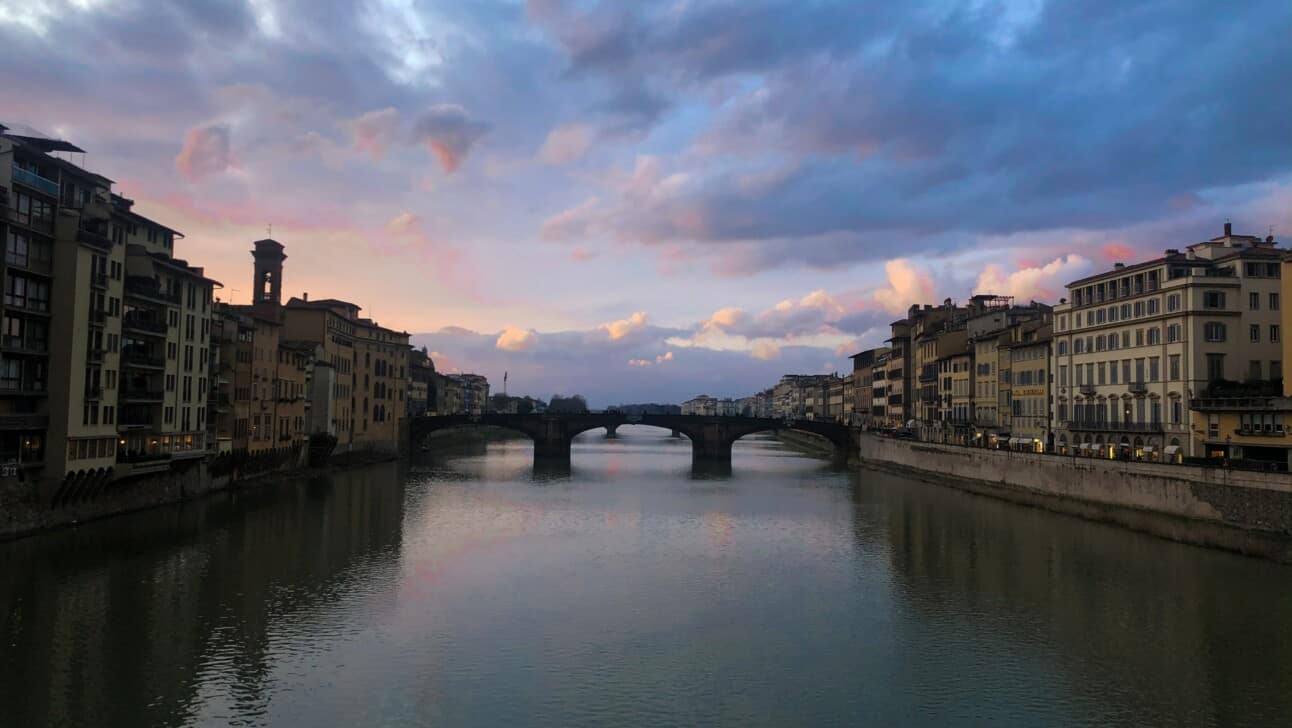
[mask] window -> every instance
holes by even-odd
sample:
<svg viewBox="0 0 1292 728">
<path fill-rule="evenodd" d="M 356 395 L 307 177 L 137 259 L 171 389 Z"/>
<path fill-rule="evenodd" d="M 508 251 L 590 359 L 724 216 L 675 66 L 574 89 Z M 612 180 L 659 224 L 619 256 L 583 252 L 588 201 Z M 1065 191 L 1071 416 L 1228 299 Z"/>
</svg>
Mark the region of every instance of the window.
<svg viewBox="0 0 1292 728">
<path fill-rule="evenodd" d="M 1169 357 L 1169 379 L 1172 381 L 1176 381 L 1180 379 L 1180 367 L 1181 355 L 1175 354 Z"/>
<path fill-rule="evenodd" d="M 1149 315 L 1154 315 L 1159 313 L 1159 308 L 1160 304 L 1157 298 L 1147 300 L 1147 311 Z"/>
<path fill-rule="evenodd" d="M 1208 438 L 1216 439 L 1219 438 L 1219 414 L 1208 414 L 1208 428 L 1207 432 Z"/>
<path fill-rule="evenodd" d="M 1260 306 L 1260 296 L 1258 292 L 1251 292 L 1249 295 L 1249 310 L 1259 310 Z"/>
<path fill-rule="evenodd" d="M 1109 380 L 1111 384 L 1118 384 L 1118 365 L 1116 361 L 1112 361 L 1109 367 Z"/>
<path fill-rule="evenodd" d="M 1097 366 L 1097 378 L 1098 384 L 1102 385 L 1106 383 L 1106 366 L 1104 362 L 1100 362 Z"/>
<path fill-rule="evenodd" d="M 1067 386 L 1068 374 L 1068 367 L 1065 365 L 1061 365 L 1059 368 L 1059 382 L 1060 386 Z"/>
<path fill-rule="evenodd" d="M 1157 327 L 1153 327 L 1147 330 L 1147 343 L 1150 345 L 1155 345 L 1160 344 L 1160 329 Z"/>
<path fill-rule="evenodd" d="M 1167 296 L 1166 303 L 1166 308 L 1168 312 L 1172 312 L 1180 310 L 1180 306 L 1181 298 L 1179 294 L 1172 294 Z"/>
<path fill-rule="evenodd" d="M 1136 329 L 1135 336 L 1136 346 L 1144 346 L 1144 329 Z"/>
<path fill-rule="evenodd" d="M 1178 399 L 1173 399 L 1171 403 L 1171 420 L 1172 424 L 1181 424 L 1182 420 L 1182 402 Z"/>
<path fill-rule="evenodd" d="M 1256 324 L 1251 324 L 1249 327 L 1249 335 L 1251 343 L 1260 343 L 1260 326 Z"/>
<path fill-rule="evenodd" d="M 35 311 L 48 311 L 49 303 L 49 284 L 43 280 L 31 279 L 9 272 L 6 277 L 6 283 L 4 300 L 6 305 L 29 309 Z"/>
<path fill-rule="evenodd" d="M 1158 382 L 1160 378 L 1160 357 L 1150 357 L 1149 362 L 1149 382 Z"/>
<path fill-rule="evenodd" d="M 1226 339 L 1226 329 L 1225 324 L 1218 322 L 1207 322 L 1204 327 L 1204 337 L 1207 342 L 1224 342 Z"/>
<path fill-rule="evenodd" d="M 1271 310 L 1279 310 L 1280 304 L 1279 293 L 1269 293 L 1269 303 L 1268 308 Z"/>
<path fill-rule="evenodd" d="M 1074 344 L 1074 353 L 1079 354 L 1083 353 L 1085 349 L 1084 346 L 1084 338 L 1076 338 Z"/>
<path fill-rule="evenodd" d="M 1248 379 L 1251 381 L 1259 381 L 1262 377 L 1262 364 L 1261 360 L 1249 360 L 1249 366 Z"/>
<path fill-rule="evenodd" d="M 1167 326 L 1167 343 L 1174 343 L 1180 341 L 1181 337 L 1180 336 L 1181 328 L 1180 324 L 1171 324 Z"/>
<path fill-rule="evenodd" d="M 1205 291 L 1203 297 L 1204 308 L 1213 309 L 1221 309 L 1225 308 L 1225 293 L 1222 291 Z"/>
<path fill-rule="evenodd" d="M 1142 317 L 1145 312 L 1145 303 L 1141 301 L 1134 304 L 1134 317 Z"/>
<path fill-rule="evenodd" d="M 1207 379 L 1210 383 L 1224 379 L 1224 354 L 1214 353 L 1206 353 Z"/>
<path fill-rule="evenodd" d="M 1062 356 L 1067 354 L 1067 350 L 1068 348 L 1066 340 L 1062 340 L 1058 342 L 1057 351 L 1058 355 Z"/>
<path fill-rule="evenodd" d="M 1272 380 L 1280 380 L 1283 378 L 1281 366 L 1281 360 L 1271 360 L 1269 367 L 1269 378 Z"/>
<path fill-rule="evenodd" d="M 1281 333 L 1280 329 L 1280 325 L 1269 325 L 1269 343 L 1278 343 L 1280 340 Z"/>
</svg>

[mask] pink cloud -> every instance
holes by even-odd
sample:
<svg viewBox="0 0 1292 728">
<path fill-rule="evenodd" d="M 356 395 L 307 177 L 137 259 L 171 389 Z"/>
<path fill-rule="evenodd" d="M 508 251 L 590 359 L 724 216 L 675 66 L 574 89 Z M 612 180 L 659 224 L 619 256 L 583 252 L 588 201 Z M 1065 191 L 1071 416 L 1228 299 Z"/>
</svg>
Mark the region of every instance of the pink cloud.
<svg viewBox="0 0 1292 728">
<path fill-rule="evenodd" d="M 539 151 L 539 156 L 545 163 L 555 165 L 571 163 L 583 157 L 591 146 L 594 136 L 592 128 L 586 125 L 576 124 L 558 126 L 549 133 Z"/>
<path fill-rule="evenodd" d="M 905 313 L 911 305 L 919 303 L 928 303 L 935 300 L 934 284 L 931 274 L 904 258 L 886 261 L 885 268 L 888 280 L 887 285 L 881 287 L 872 294 L 874 302 L 888 312 L 899 315 Z"/>
<path fill-rule="evenodd" d="M 472 118 L 462 106 L 444 104 L 431 107 L 414 125 L 414 135 L 417 140 L 427 145 L 437 157 L 443 170 L 451 175 L 458 169 L 472 147 L 490 128 L 488 124 Z"/>
<path fill-rule="evenodd" d="M 174 160 L 176 168 L 190 181 L 200 181 L 208 176 L 226 171 L 233 163 L 230 140 L 231 130 L 227 124 L 214 123 L 191 128 L 186 132 L 183 146 Z"/>
<path fill-rule="evenodd" d="M 1129 247 L 1120 243 L 1108 243 L 1101 249 L 1101 253 L 1105 260 L 1109 262 L 1127 261 L 1135 258 L 1137 253 Z"/>
<path fill-rule="evenodd" d="M 1094 266 L 1091 261 L 1079 255 L 1070 254 L 1040 266 L 1023 267 L 1007 272 L 1000 265 L 992 264 L 986 266 L 980 274 L 974 293 L 1012 296 L 1020 301 L 1056 299 L 1067 282 L 1081 277 L 1092 271 Z"/>
<path fill-rule="evenodd" d="M 354 148 L 369 155 L 373 159 L 379 161 L 384 158 L 388 147 L 392 144 L 397 133 L 400 120 L 399 112 L 394 108 L 386 108 L 378 110 L 370 111 L 344 124 L 351 132 Z"/>
<path fill-rule="evenodd" d="M 752 347 L 750 353 L 753 358 L 761 360 L 770 360 L 778 358 L 781 354 L 780 347 L 769 341 L 756 341 Z"/>
<path fill-rule="evenodd" d="M 526 351 L 537 342 L 538 334 L 532 330 L 524 330 L 508 325 L 498 337 L 495 343 L 496 348 L 506 351 L 517 352 Z"/>
<path fill-rule="evenodd" d="M 600 325 L 599 329 L 605 332 L 612 341 L 617 341 L 645 328 L 647 324 L 647 312 L 635 312 L 628 318 Z"/>
</svg>

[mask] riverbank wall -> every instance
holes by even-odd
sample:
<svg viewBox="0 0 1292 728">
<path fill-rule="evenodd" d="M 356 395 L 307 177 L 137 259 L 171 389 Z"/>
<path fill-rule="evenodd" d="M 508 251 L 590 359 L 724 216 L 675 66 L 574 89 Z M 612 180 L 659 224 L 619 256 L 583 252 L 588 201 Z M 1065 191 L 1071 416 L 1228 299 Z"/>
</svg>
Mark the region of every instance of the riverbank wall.
<svg viewBox="0 0 1292 728">
<path fill-rule="evenodd" d="M 863 466 L 903 473 L 921 480 L 1102 522 L 1111 523 L 1176 541 L 1224 549 L 1292 564 L 1292 475 L 1062 456 L 961 447 L 894 439 L 863 433 L 859 440 L 859 456 Z"/>
<path fill-rule="evenodd" d="M 0 541 L 17 539 L 52 529 L 182 502 L 222 492 L 267 486 L 280 481 L 359 467 L 399 459 L 400 453 L 382 450 L 352 450 L 332 455 L 324 466 L 307 467 L 298 452 L 279 459 L 261 459 L 250 467 L 233 467 L 223 458 L 199 458 L 168 464 L 168 468 L 159 472 L 115 477 L 111 470 L 68 477 L 49 496 L 28 484 L 18 483 L 0 488 Z"/>
</svg>

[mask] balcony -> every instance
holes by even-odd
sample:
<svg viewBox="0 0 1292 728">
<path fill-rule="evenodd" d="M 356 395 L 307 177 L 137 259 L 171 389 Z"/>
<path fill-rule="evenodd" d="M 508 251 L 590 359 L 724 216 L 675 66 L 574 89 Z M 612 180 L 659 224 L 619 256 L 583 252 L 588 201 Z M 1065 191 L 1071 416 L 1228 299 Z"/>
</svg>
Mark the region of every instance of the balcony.
<svg viewBox="0 0 1292 728">
<path fill-rule="evenodd" d="M 131 367 L 142 368 L 163 369 L 165 365 L 165 360 L 160 356 L 155 356 L 147 353 L 131 351 L 123 351 L 121 358 L 124 364 Z"/>
<path fill-rule="evenodd" d="M 88 363 L 96 364 L 100 364 L 103 362 L 106 351 L 100 348 L 91 348 L 87 350 L 86 359 Z"/>
<path fill-rule="evenodd" d="M 25 355 L 35 355 L 44 356 L 48 354 L 48 342 L 44 340 L 26 339 L 16 336 L 4 336 L 1 346 L 6 353 Z"/>
<path fill-rule="evenodd" d="M 84 392 L 84 398 L 88 400 L 99 400 L 102 396 L 102 388 L 95 386 L 87 386 Z"/>
<path fill-rule="evenodd" d="M 59 183 L 24 168 L 14 165 L 12 169 L 13 173 L 13 181 L 43 193 L 56 197 L 59 193 Z"/>
<path fill-rule="evenodd" d="M 1257 425 L 1241 426 L 1233 431 L 1235 434 L 1243 436 L 1260 437 L 1283 438 L 1286 434 L 1283 425 L 1279 424 L 1271 424 L 1269 425 Z"/>
<path fill-rule="evenodd" d="M 132 314 L 128 314 L 122 318 L 123 329 L 148 334 L 158 335 L 164 337 L 168 331 L 168 325 L 164 322 L 145 318 Z"/>
<path fill-rule="evenodd" d="M 145 298 L 155 301 L 178 306 L 180 300 L 179 294 L 166 291 L 161 288 L 155 279 L 144 276 L 127 276 L 125 283 L 125 291 L 128 296 L 136 296 Z"/>
<path fill-rule="evenodd" d="M 48 428 L 48 414 L 24 413 L 22 414 L 6 414 L 0 415 L 0 431 L 44 430 Z"/>
<path fill-rule="evenodd" d="M 1132 382 L 1127 385 L 1130 392 L 1134 394 L 1142 394 L 1147 393 L 1147 383 L 1140 381 L 1138 382 Z"/>
<path fill-rule="evenodd" d="M 1089 384 L 1083 384 L 1078 387 L 1079 391 L 1082 395 L 1088 396 L 1092 396 L 1096 394 L 1096 389 L 1095 385 Z"/>
<path fill-rule="evenodd" d="M 1163 422 L 1138 423 L 1118 422 L 1080 422 L 1074 421 L 1067 423 L 1067 428 L 1071 431 L 1136 433 L 1151 433 L 1160 434 L 1164 432 Z"/>
<path fill-rule="evenodd" d="M 106 310 L 100 309 L 91 309 L 88 315 L 90 324 L 101 325 L 105 323 L 106 317 Z"/>
<path fill-rule="evenodd" d="M 1292 410 L 1292 399 L 1273 397 L 1212 397 L 1210 398 L 1197 398 L 1190 400 L 1190 409 L 1202 411 L 1232 411 L 1255 412 L 1286 411 Z"/>
<path fill-rule="evenodd" d="M 77 230 L 77 241 L 104 249 L 111 249 L 113 243 L 107 234 L 107 219 L 88 219 L 83 216 Z M 106 276 L 104 276 L 104 285 L 106 285 Z M 95 277 L 92 274 L 92 282 Z"/>
<path fill-rule="evenodd" d="M 159 404 L 163 401 L 164 395 L 162 389 L 157 389 L 142 387 L 138 388 L 134 387 L 127 387 L 120 390 L 119 400 L 123 403 L 155 404 Z"/>
<path fill-rule="evenodd" d="M 91 275 L 91 285 L 95 287 L 104 288 L 108 287 L 108 276 L 104 273 L 96 273 Z"/>
</svg>

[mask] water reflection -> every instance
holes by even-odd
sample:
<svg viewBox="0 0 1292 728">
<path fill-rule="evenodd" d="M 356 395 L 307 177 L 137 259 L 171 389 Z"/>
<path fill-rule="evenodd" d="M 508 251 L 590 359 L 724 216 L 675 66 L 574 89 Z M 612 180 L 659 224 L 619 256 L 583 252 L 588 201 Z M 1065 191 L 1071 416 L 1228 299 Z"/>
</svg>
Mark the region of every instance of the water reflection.
<svg viewBox="0 0 1292 728">
<path fill-rule="evenodd" d="M 618 439 L 578 438 L 570 465 L 535 464 L 527 441 L 495 442 L 419 457 L 410 469 L 390 466 L 222 497 L 5 545 L 0 597 L 5 650 L 0 656 L 0 724 L 11 725 L 730 725 L 1277 725 L 1292 715 L 1292 568 L 1181 545 L 878 473 L 857 473 L 792 452 L 763 437 L 737 443 L 730 472 L 692 464 L 689 445 L 661 431 L 623 427 Z"/>
<path fill-rule="evenodd" d="M 4 545 L 5 568 L 0 576 L 0 614 L 5 615 L 5 649 L 0 660 L 0 705 L 5 706 L 5 726 L 184 725 L 194 721 L 198 705 L 216 713 L 249 717 L 263 715 L 271 698 L 267 676 L 282 651 L 299 648 L 296 636 L 337 634 L 338 615 L 383 596 L 396 584 L 388 575 L 398 561 L 404 493 L 400 468 L 387 467 L 208 499 L 180 507 L 155 510 Z"/>
</svg>

